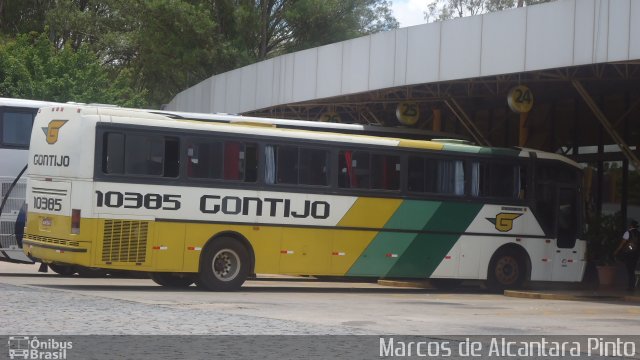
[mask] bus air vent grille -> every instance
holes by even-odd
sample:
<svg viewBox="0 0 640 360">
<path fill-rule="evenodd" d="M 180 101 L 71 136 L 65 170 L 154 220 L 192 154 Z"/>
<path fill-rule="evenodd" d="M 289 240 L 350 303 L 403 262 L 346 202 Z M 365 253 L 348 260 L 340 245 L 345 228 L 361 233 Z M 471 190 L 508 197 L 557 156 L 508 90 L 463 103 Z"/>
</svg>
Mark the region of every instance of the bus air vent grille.
<svg viewBox="0 0 640 360">
<path fill-rule="evenodd" d="M 148 222 L 144 221 L 114 220 L 105 220 L 104 227 L 102 254 L 102 262 L 109 262 L 143 263 L 146 259 L 148 228 Z"/>
<path fill-rule="evenodd" d="M 28 234 L 24 234 L 24 238 L 30 240 L 36 241 L 49 244 L 60 245 L 72 247 L 79 247 L 80 245 L 79 241 L 73 241 L 55 238 L 30 234 L 26 233 Z"/>
</svg>

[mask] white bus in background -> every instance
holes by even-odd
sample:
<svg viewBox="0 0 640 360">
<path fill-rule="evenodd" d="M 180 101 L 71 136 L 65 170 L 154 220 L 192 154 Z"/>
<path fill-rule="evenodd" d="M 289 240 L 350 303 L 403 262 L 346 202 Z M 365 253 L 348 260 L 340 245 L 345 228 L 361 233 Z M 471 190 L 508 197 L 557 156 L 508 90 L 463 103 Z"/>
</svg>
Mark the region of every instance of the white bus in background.
<svg viewBox="0 0 640 360">
<path fill-rule="evenodd" d="M 28 151 L 34 117 L 37 113 L 39 108 L 47 106 L 55 106 L 57 103 L 50 102 L 8 98 L 0 98 L 0 184 L 1 188 L 0 205 L 5 205 L 0 208 L 0 261 L 6 261 L 20 263 L 34 263 L 22 252 L 20 239 L 16 237 L 16 220 L 25 201 L 26 189 L 26 177 L 20 176 L 28 161 Z"/>
</svg>

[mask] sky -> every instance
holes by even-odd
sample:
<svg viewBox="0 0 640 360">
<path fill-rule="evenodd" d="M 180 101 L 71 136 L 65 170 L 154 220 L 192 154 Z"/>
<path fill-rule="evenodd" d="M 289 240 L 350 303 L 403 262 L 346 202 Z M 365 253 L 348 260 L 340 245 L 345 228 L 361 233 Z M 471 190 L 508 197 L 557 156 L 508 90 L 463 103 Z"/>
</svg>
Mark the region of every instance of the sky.
<svg viewBox="0 0 640 360">
<path fill-rule="evenodd" d="M 425 23 L 424 14 L 427 8 L 428 0 L 393 0 L 392 8 L 393 14 L 400 24 L 401 28 Z"/>
</svg>

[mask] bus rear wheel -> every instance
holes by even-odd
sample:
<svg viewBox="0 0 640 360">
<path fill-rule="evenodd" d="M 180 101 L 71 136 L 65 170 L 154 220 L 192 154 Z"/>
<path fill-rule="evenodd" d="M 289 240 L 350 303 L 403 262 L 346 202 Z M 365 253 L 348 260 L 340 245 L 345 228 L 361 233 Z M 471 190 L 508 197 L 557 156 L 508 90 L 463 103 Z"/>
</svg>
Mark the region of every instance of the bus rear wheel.
<svg viewBox="0 0 640 360">
<path fill-rule="evenodd" d="M 488 271 L 487 284 L 488 289 L 493 292 L 503 292 L 504 290 L 521 288 L 527 276 L 526 262 L 522 253 L 511 249 L 506 249 L 495 253 L 491 260 Z"/>
<path fill-rule="evenodd" d="M 150 273 L 149 275 L 151 279 L 157 284 L 165 287 L 174 288 L 186 288 L 193 284 L 195 280 L 195 276 L 191 274 L 180 274 L 161 272 L 154 273 Z"/>
<path fill-rule="evenodd" d="M 215 240 L 206 247 L 202 254 L 197 285 L 201 288 L 212 291 L 231 291 L 239 289 L 245 281 L 249 274 L 250 264 L 247 249 L 238 241 L 229 237 L 224 237 Z"/>
</svg>

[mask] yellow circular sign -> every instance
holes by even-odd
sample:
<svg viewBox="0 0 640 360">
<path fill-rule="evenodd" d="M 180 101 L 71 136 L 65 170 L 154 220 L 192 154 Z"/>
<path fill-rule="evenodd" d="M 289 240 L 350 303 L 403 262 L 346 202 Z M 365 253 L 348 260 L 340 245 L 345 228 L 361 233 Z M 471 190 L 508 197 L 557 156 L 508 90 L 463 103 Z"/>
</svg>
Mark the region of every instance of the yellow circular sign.
<svg viewBox="0 0 640 360">
<path fill-rule="evenodd" d="M 534 102 L 533 95 L 530 89 L 526 86 L 522 85 L 518 85 L 510 90 L 508 94 L 508 104 L 511 110 L 517 113 L 526 113 L 531 111 Z"/>
<path fill-rule="evenodd" d="M 396 116 L 399 122 L 405 125 L 411 126 L 416 124 L 419 118 L 419 107 L 417 103 L 413 102 L 402 102 L 397 105 L 396 111 Z"/>
<path fill-rule="evenodd" d="M 319 121 L 324 122 L 340 123 L 341 119 L 340 115 L 336 112 L 326 112 L 320 116 Z"/>
</svg>

